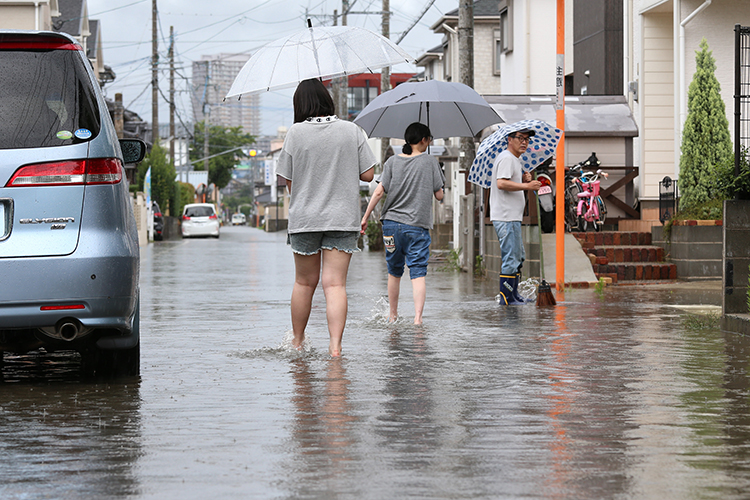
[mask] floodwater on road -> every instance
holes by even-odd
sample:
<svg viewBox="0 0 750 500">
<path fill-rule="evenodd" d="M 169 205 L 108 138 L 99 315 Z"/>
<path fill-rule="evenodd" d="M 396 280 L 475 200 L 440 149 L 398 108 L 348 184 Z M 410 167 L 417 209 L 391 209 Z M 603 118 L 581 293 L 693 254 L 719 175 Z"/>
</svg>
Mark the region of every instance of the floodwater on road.
<svg viewBox="0 0 750 500">
<path fill-rule="evenodd" d="M 719 288 L 706 285 L 629 287 L 567 291 L 556 307 L 499 307 L 494 300 L 498 284 L 431 268 L 427 277 L 428 293 L 424 327 L 411 326 L 412 302 L 408 279 L 403 280 L 400 305 L 404 320 L 387 325 L 385 262 L 382 254 L 365 252 L 353 256 L 348 283 L 349 313 L 341 360 L 329 358 L 323 291 L 317 291 L 308 332 L 311 348 L 300 355 L 283 341 L 290 329 L 289 300 L 293 279 L 293 261 L 283 233 L 270 234 L 248 227 L 223 227 L 221 238 L 158 242 L 143 249 L 141 267 L 141 378 L 104 382 L 85 381 L 78 376 L 76 358 L 62 353 L 7 355 L 0 388 L 0 499 L 212 498 L 305 499 L 605 499 L 742 499 L 750 492 L 750 341 L 708 323 L 708 328 L 673 305 L 720 304 Z"/>
</svg>

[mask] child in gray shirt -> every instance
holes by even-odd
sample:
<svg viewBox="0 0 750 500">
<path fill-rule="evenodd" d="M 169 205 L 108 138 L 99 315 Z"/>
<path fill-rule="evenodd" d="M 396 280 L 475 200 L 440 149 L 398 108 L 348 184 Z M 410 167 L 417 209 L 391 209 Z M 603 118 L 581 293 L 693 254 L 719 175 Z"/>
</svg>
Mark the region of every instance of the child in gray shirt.
<svg viewBox="0 0 750 500">
<path fill-rule="evenodd" d="M 382 216 L 383 233 L 388 271 L 389 321 L 396 321 L 401 278 L 404 272 L 404 265 L 408 266 L 413 289 L 415 311 L 414 324 L 422 324 L 422 317 L 426 296 L 426 278 L 431 239 L 429 231 L 432 227 L 432 197 L 442 201 L 445 180 L 439 164 L 435 158 L 424 153 L 432 140 L 431 132 L 426 125 L 416 122 L 408 126 L 405 132 L 405 144 L 402 154 L 393 156 L 386 161 L 380 183 L 374 192 L 361 222 L 361 233 L 365 231 L 369 217 L 378 202 L 387 194 Z"/>
</svg>

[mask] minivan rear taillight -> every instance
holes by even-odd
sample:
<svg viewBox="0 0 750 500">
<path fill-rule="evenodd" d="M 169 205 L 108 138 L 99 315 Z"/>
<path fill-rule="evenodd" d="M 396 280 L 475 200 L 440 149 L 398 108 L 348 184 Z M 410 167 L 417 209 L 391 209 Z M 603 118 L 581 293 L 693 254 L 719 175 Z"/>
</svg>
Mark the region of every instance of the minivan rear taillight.
<svg viewBox="0 0 750 500">
<path fill-rule="evenodd" d="M 39 34 L 13 33 L 4 33 L 0 35 L 0 50 L 82 50 L 80 45 L 60 35 L 52 34 L 43 35 Z"/>
<path fill-rule="evenodd" d="M 120 182 L 122 178 L 122 168 L 120 160 L 116 158 L 102 158 L 98 159 L 75 160 L 29 165 L 19 168 L 7 183 L 5 187 L 24 187 L 103 184 L 115 184 Z"/>
</svg>

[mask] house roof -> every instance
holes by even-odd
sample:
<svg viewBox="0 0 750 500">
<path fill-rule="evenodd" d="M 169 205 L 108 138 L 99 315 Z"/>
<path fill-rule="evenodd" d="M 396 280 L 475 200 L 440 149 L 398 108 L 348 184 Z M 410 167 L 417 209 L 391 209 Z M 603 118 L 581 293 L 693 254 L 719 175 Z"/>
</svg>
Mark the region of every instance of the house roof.
<svg viewBox="0 0 750 500">
<path fill-rule="evenodd" d="M 638 129 L 625 96 L 565 96 L 565 134 L 569 137 L 638 137 Z M 552 124 L 556 123 L 555 96 L 501 95 L 482 95 L 485 99 L 507 124 L 527 119 L 539 119 Z"/>
<path fill-rule="evenodd" d="M 444 54 L 444 47 L 442 44 L 428 50 L 416 59 L 416 65 L 421 66 L 429 60 L 436 59 L 440 59 Z"/>
<path fill-rule="evenodd" d="M 89 28 L 90 36 L 88 37 L 86 46 L 87 54 L 86 54 L 89 59 L 93 59 L 97 57 L 98 46 L 99 28 L 99 20 L 89 20 Z"/>
<path fill-rule="evenodd" d="M 55 30 L 67 33 L 73 36 L 77 37 L 81 35 L 81 29 L 84 12 L 84 0 L 58 0 L 58 5 L 60 16 L 54 19 L 53 25 Z"/>
<path fill-rule="evenodd" d="M 478 0 L 473 3 L 474 16 L 499 16 L 499 0 Z M 459 12 L 458 8 L 445 14 L 445 17 L 458 17 Z"/>
<path fill-rule="evenodd" d="M 500 18 L 499 6 L 500 5 L 498 0 L 478 0 L 474 2 L 473 7 L 474 20 L 477 21 L 483 19 L 487 20 L 492 19 L 492 20 Z M 458 22 L 459 12 L 458 8 L 451 11 L 445 14 L 435 23 L 429 28 L 435 32 L 443 23 L 454 24 Z"/>
</svg>

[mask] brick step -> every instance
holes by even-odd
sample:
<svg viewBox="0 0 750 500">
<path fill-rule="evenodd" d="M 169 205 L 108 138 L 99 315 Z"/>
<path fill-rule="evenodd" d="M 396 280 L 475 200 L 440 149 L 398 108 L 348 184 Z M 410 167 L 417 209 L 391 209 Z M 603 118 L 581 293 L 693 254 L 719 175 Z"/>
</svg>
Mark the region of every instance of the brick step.
<svg viewBox="0 0 750 500">
<path fill-rule="evenodd" d="M 595 246 L 600 246 L 604 245 L 611 246 L 630 245 L 643 246 L 651 245 L 652 241 L 650 232 L 632 232 L 610 231 L 603 231 L 601 232 L 589 232 L 581 233 L 575 232 L 571 233 L 581 242 L 582 246 L 586 243 L 592 244 Z"/>
<path fill-rule="evenodd" d="M 675 264 L 667 263 L 619 263 L 617 264 L 608 264 L 604 265 L 596 264 L 592 266 L 596 277 L 608 277 L 612 278 L 614 284 L 624 281 L 652 281 L 677 280 L 677 269 Z"/>
<path fill-rule="evenodd" d="M 663 247 L 653 246 L 602 246 L 586 249 L 586 252 L 599 258 L 604 258 L 608 262 L 602 262 L 601 259 L 596 260 L 599 264 L 616 263 L 626 263 L 630 262 L 635 263 L 660 263 L 664 262 L 665 253 Z"/>
</svg>

